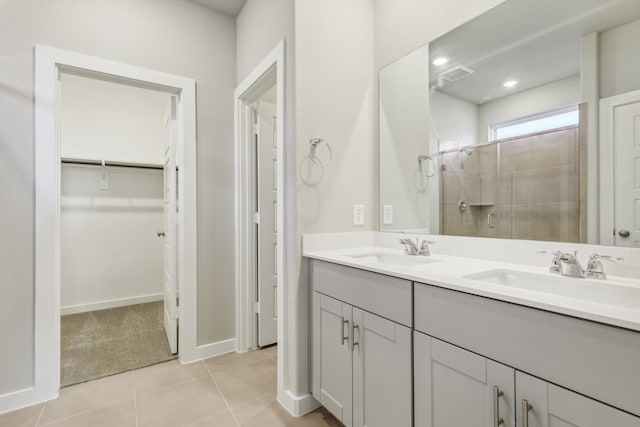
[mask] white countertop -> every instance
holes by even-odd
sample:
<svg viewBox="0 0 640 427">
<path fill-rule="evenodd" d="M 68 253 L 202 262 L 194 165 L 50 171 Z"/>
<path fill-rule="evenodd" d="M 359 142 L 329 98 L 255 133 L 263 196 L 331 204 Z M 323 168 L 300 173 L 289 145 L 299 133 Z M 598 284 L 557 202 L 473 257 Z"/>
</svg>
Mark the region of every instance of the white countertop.
<svg viewBox="0 0 640 427">
<path fill-rule="evenodd" d="M 435 253 L 430 257 L 438 262 L 411 266 L 402 266 L 373 262 L 368 262 L 348 255 L 371 253 L 381 253 L 402 255 L 404 251 L 371 246 L 342 249 L 303 251 L 305 257 L 329 262 L 436 286 L 571 316 L 633 330 L 640 331 L 640 280 L 620 277 L 608 276 L 606 280 L 572 278 L 550 273 L 547 268 L 536 266 L 441 254 Z M 491 270 L 506 270 L 547 276 L 552 280 L 560 280 L 574 281 L 571 285 L 580 284 L 600 286 L 611 286 L 611 292 L 623 292 L 632 299 L 637 297 L 638 305 L 631 303 L 626 306 L 615 305 L 606 303 L 513 287 L 471 279 L 465 276 L 485 272 Z"/>
</svg>

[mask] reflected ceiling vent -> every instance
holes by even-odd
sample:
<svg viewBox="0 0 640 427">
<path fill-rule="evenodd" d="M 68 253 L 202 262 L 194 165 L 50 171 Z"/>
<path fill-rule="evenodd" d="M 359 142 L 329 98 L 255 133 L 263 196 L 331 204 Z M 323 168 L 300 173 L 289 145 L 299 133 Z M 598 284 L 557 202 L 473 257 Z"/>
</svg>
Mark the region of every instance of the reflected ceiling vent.
<svg viewBox="0 0 640 427">
<path fill-rule="evenodd" d="M 452 82 L 459 80 L 468 76 L 474 73 L 474 70 L 464 66 L 460 65 L 448 70 L 440 74 L 439 77 L 447 81 Z"/>
</svg>

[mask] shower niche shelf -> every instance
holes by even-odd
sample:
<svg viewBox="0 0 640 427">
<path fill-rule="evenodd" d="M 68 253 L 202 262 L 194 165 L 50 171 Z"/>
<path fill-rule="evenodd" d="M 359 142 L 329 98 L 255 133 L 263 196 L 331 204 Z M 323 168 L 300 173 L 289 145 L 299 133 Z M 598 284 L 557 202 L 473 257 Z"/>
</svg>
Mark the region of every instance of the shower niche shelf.
<svg viewBox="0 0 640 427">
<path fill-rule="evenodd" d="M 488 207 L 493 206 L 496 204 L 493 202 L 479 202 L 475 203 L 472 202 L 468 203 L 469 208 L 470 207 Z"/>
</svg>

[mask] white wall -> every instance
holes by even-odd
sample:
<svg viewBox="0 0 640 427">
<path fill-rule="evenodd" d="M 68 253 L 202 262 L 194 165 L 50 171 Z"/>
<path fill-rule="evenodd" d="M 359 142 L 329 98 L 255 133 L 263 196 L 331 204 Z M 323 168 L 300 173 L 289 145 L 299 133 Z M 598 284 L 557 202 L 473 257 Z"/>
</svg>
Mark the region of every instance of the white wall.
<svg viewBox="0 0 640 427">
<path fill-rule="evenodd" d="M 61 73 L 61 91 L 60 112 L 62 145 L 61 157 L 68 158 L 123 161 L 121 162 L 163 164 L 164 149 L 168 142 L 168 130 L 164 125 L 170 104 L 170 95 L 156 91 L 63 73 Z"/>
<path fill-rule="evenodd" d="M 505 1 L 506 0 L 372 0 L 374 4 L 375 20 L 375 69 L 378 70 L 423 45 L 432 41 L 456 27 Z"/>
<path fill-rule="evenodd" d="M 417 155 L 426 155 L 431 152 L 429 145 L 429 64 L 428 46 L 424 46 L 379 71 L 379 143 L 380 171 L 379 194 L 381 206 L 389 205 L 393 208 L 393 224 L 384 225 L 380 220 L 380 230 L 422 230 L 428 233 L 429 215 L 429 199 L 431 179 L 426 175 L 437 172 L 428 160 L 423 163 L 421 172 L 417 159 Z M 384 216 L 381 210 L 378 217 Z"/>
<path fill-rule="evenodd" d="M 640 40 L 640 19 L 614 29 L 600 33 L 600 97 L 604 98 L 640 89 L 640 73 L 636 70 L 640 69 L 640 57 L 638 53 L 638 40 Z"/>
<path fill-rule="evenodd" d="M 477 144 L 478 138 L 477 134 L 478 124 L 478 105 L 446 94 L 437 90 L 430 95 L 430 111 L 433 121 L 434 133 L 440 141 L 454 141 L 458 142 L 458 146 L 472 145 Z"/>
<path fill-rule="evenodd" d="M 63 314 L 107 308 L 141 302 L 149 297 L 161 297 L 163 290 L 163 241 L 155 235 L 163 228 L 163 171 L 157 170 L 107 167 L 105 171 L 109 189 L 101 190 L 98 185 L 103 168 L 92 166 L 63 165 L 61 187 L 61 303 Z M 170 94 L 96 79 L 61 73 L 60 85 L 61 155 L 66 158 L 108 160 L 125 162 L 163 164 L 164 151 L 169 141 L 169 129 L 165 126 L 170 104 Z"/>
<path fill-rule="evenodd" d="M 161 297 L 163 292 L 163 239 L 157 237 L 156 233 L 163 229 L 163 170 L 157 170 L 111 167 L 106 168 L 109 181 L 109 190 L 99 190 L 98 184 L 102 171 L 102 167 L 90 166 L 64 165 L 62 170 L 61 193 L 61 306 L 64 313 L 101 309 L 142 302 L 142 297 Z"/>
<path fill-rule="evenodd" d="M 8 201 L 0 211 L 0 221 L 6 225 L 0 233 L 0 282 L 3 288 L 0 303 L 0 338 L 5 345 L 0 353 L 0 395 L 30 387 L 34 379 L 34 165 L 33 47 L 37 43 L 193 78 L 197 81 L 198 231 L 198 296 L 201 303 L 198 315 L 198 343 L 216 342 L 234 337 L 233 300 L 233 90 L 235 86 L 235 24 L 232 17 L 214 12 L 192 2 L 168 0 L 92 0 L 80 2 L 69 0 L 9 0 L 2 2 L 0 17 L 0 112 L 0 199 Z"/>
<path fill-rule="evenodd" d="M 478 143 L 488 142 L 488 126 L 495 124 L 543 112 L 564 107 L 581 102 L 580 75 L 575 75 L 551 83 L 482 104 L 478 108 Z"/>
<path fill-rule="evenodd" d="M 323 180 L 316 186 L 307 186 L 297 177 L 297 233 L 309 233 L 335 231 L 372 230 L 377 224 L 377 170 L 375 162 L 377 149 L 372 134 L 376 98 L 373 91 L 377 81 L 373 66 L 373 5 L 371 0 L 329 0 L 320 2 L 299 0 L 295 2 L 295 50 L 296 144 L 297 158 L 295 169 L 297 175 L 297 165 L 309 152 L 309 139 L 316 137 L 323 138 L 333 148 L 333 162 L 325 167 Z M 294 336 L 298 337 L 297 347 L 298 371 L 302 377 L 294 390 L 298 393 L 310 392 L 309 376 L 308 305 L 309 296 L 305 270 L 306 266 L 301 264 L 300 281 L 291 298 L 296 302 L 290 307 L 293 311 Z M 355 203 L 365 205 L 365 226 L 353 226 L 353 207 Z M 295 257 L 297 263 L 301 263 L 300 240 L 298 236 Z"/>
</svg>

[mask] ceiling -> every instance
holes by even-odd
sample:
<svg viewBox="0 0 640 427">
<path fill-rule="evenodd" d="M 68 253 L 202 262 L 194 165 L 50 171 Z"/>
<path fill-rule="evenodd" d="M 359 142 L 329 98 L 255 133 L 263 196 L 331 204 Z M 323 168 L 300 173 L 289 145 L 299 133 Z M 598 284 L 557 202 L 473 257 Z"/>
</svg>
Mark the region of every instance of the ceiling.
<svg viewBox="0 0 640 427">
<path fill-rule="evenodd" d="M 450 59 L 446 65 L 439 67 L 430 64 L 430 84 L 440 91 L 476 104 L 480 104 L 580 73 L 580 54 L 581 38 L 585 35 L 606 30 L 640 18 L 640 0 L 508 0 L 492 10 L 444 35 L 430 44 L 430 60 L 442 55 Z M 454 82 L 438 81 L 438 75 L 460 64 L 472 69 L 475 73 Z M 518 80 L 518 85 L 510 90 L 502 86 L 507 79 Z"/>
<path fill-rule="evenodd" d="M 246 2 L 246 0 L 190 0 L 192 1 L 217 11 L 234 16 L 237 16 Z"/>
</svg>

